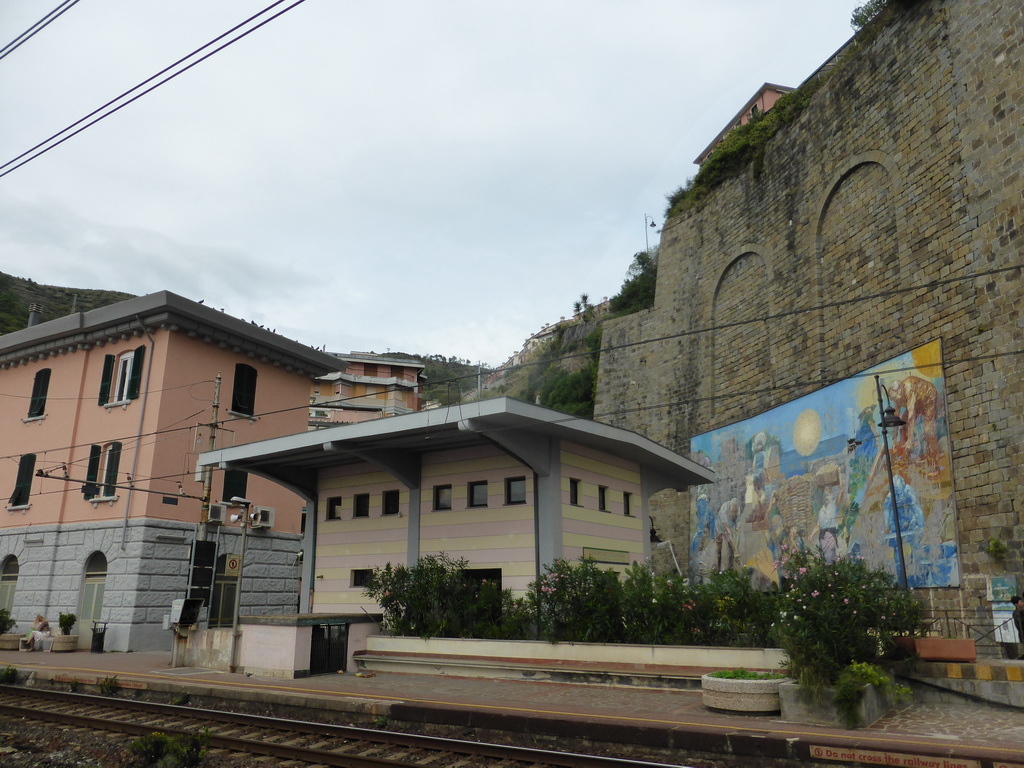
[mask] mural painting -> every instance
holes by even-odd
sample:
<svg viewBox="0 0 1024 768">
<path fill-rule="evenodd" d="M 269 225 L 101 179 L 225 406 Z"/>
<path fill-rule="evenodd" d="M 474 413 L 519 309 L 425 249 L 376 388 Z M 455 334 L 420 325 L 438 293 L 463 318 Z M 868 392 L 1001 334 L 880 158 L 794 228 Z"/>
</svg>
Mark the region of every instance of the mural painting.
<svg viewBox="0 0 1024 768">
<path fill-rule="evenodd" d="M 883 447 L 875 375 L 879 375 L 895 414 L 907 423 L 887 430 L 907 583 L 912 587 L 959 586 L 960 577 L 940 341 L 934 341 L 853 377 L 742 422 L 691 438 L 691 456 L 717 472 L 718 482 L 698 488 L 691 512 L 690 579 L 698 581 L 711 571 L 750 568 L 756 584 L 763 587 L 778 583 L 777 562 L 788 548 L 820 550 L 829 560 L 853 554 L 897 572 L 897 540 L 891 491 Z"/>
</svg>

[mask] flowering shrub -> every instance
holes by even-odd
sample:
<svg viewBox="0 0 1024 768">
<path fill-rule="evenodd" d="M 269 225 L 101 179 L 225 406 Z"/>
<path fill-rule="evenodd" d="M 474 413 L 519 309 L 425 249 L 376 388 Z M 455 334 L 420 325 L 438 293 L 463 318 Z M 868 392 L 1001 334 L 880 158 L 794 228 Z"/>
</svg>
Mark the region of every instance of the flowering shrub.
<svg viewBox="0 0 1024 768">
<path fill-rule="evenodd" d="M 365 593 L 380 605 L 383 613 L 383 629 L 390 634 L 427 637 L 503 637 L 501 626 L 508 610 L 510 619 L 514 615 L 516 604 L 510 590 L 502 592 L 496 584 L 473 579 L 466 570 L 467 563 L 464 559 L 454 560 L 443 553 L 423 556 L 413 567 L 389 564 L 374 569 Z"/>
<path fill-rule="evenodd" d="M 576 564 L 558 559 L 548 566 L 540 579 L 530 584 L 528 601 L 536 620 L 540 637 L 551 642 L 594 642 L 609 643 L 622 642 L 623 637 L 621 617 L 621 586 L 617 574 L 612 570 L 600 570 L 592 559 L 581 558 Z"/>
<path fill-rule="evenodd" d="M 711 575 L 707 584 L 690 585 L 683 577 L 654 575 L 646 566 L 635 564 L 627 569 L 622 587 L 622 616 L 626 642 L 650 644 L 750 646 L 764 647 L 769 644 L 769 637 L 776 614 L 777 593 L 754 590 L 747 575 L 731 571 Z"/>
<path fill-rule="evenodd" d="M 788 673 L 802 685 L 815 689 L 834 684 L 844 669 L 854 662 L 870 663 L 878 659 L 890 645 L 894 636 L 913 634 L 920 625 L 920 606 L 908 591 L 897 587 L 894 578 L 885 570 L 872 568 L 859 558 L 845 558 L 829 563 L 819 554 L 801 551 L 787 553 L 778 565 L 783 585 L 777 631 L 781 646 L 789 656 Z"/>
</svg>

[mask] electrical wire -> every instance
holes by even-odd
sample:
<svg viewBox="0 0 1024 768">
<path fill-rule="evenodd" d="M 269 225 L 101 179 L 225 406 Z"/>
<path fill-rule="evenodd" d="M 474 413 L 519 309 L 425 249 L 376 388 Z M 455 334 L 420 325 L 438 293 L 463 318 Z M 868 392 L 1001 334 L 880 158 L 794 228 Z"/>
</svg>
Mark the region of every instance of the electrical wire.
<svg viewBox="0 0 1024 768">
<path fill-rule="evenodd" d="M 48 13 L 41 19 L 0 49 L 0 61 L 30 39 L 68 10 L 81 0 L 64 0 L 64 2 Z"/>
<path fill-rule="evenodd" d="M 0 166 L 0 179 L 48 152 L 92 126 L 180 75 L 224 49 L 230 46 L 301 4 L 306 0 L 294 0 L 291 5 L 276 13 L 178 70 L 171 72 L 177 67 L 270 11 L 288 0 L 278 0 L 269 6 L 133 87 L 56 133 Z M 163 79 L 137 93 L 141 89 L 162 76 Z"/>
</svg>

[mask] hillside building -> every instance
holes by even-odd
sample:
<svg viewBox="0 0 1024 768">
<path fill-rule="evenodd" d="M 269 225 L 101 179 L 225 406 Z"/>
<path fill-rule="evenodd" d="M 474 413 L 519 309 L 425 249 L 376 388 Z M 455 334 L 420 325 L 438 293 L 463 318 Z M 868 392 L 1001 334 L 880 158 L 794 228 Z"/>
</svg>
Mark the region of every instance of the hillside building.
<svg viewBox="0 0 1024 768">
<path fill-rule="evenodd" d="M 415 412 L 423 408 L 423 387 L 425 383 L 424 364 L 416 360 L 358 352 L 347 354 L 334 354 L 341 362 L 340 369 L 314 379 L 310 401 L 309 428 L 316 429 L 343 423 L 352 423 Z"/>
<path fill-rule="evenodd" d="M 0 417 L 4 460 L 0 462 L 0 488 L 6 508 L 0 523 L 0 606 L 10 610 L 24 632 L 37 614 L 44 614 L 55 627 L 58 613 L 76 613 L 81 647 L 90 648 L 93 621 L 106 622 L 106 649 L 124 651 L 168 648 L 171 640 L 161 625 L 173 599 L 185 597 L 192 545 L 198 536 L 213 543 L 214 579 L 207 601 L 211 626 L 230 621 L 238 576 L 225 565 L 229 553 L 238 552 L 238 532 L 214 509 L 202 527 L 204 479 L 195 475 L 195 456 L 209 446 L 235 445 L 306 429 L 310 380 L 339 368 L 341 360 L 167 291 L 35 325 L 0 338 Z M 246 573 L 256 588 L 244 592 L 247 613 L 282 613 L 297 609 L 303 500 L 274 483 L 244 473 L 215 470 L 210 479 L 210 502 L 245 496 L 266 509 L 266 525 L 250 535 L 249 550 L 261 566 Z"/>
</svg>

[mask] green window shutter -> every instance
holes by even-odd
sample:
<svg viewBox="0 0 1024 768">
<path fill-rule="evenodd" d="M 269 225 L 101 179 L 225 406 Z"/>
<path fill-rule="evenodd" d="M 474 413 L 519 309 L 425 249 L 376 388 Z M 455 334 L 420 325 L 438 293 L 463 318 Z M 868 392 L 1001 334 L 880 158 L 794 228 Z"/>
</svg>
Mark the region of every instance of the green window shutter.
<svg viewBox="0 0 1024 768">
<path fill-rule="evenodd" d="M 97 482 L 102 453 L 102 449 L 100 445 L 90 445 L 90 453 L 86 477 L 86 484 L 81 488 L 85 499 L 91 499 L 99 494 L 99 489 Z"/>
<path fill-rule="evenodd" d="M 46 368 L 37 372 L 34 381 L 28 414 L 29 418 L 36 417 L 44 415 L 45 407 L 50 379 L 52 369 Z"/>
<path fill-rule="evenodd" d="M 35 454 L 26 454 L 21 456 L 16 481 L 15 488 L 9 502 L 10 506 L 22 506 L 28 504 L 31 491 L 32 478 L 34 474 L 35 458 Z"/>
<path fill-rule="evenodd" d="M 224 479 L 222 501 L 229 502 L 233 497 L 246 498 L 248 473 L 238 470 L 233 470 L 229 469 L 224 471 Z"/>
<path fill-rule="evenodd" d="M 129 378 L 127 390 L 127 400 L 137 399 L 139 396 L 145 351 L 145 346 L 140 346 L 134 352 L 131 371 Z"/>
<path fill-rule="evenodd" d="M 104 356 L 104 361 L 98 400 L 98 404 L 103 405 L 109 402 L 111 384 L 115 362 L 115 356 L 109 354 Z"/>
<path fill-rule="evenodd" d="M 122 445 L 120 442 L 112 442 L 106 450 L 107 457 L 104 475 L 104 481 L 103 496 L 112 496 L 116 495 L 116 488 L 118 473 L 118 468 Z"/>
</svg>

